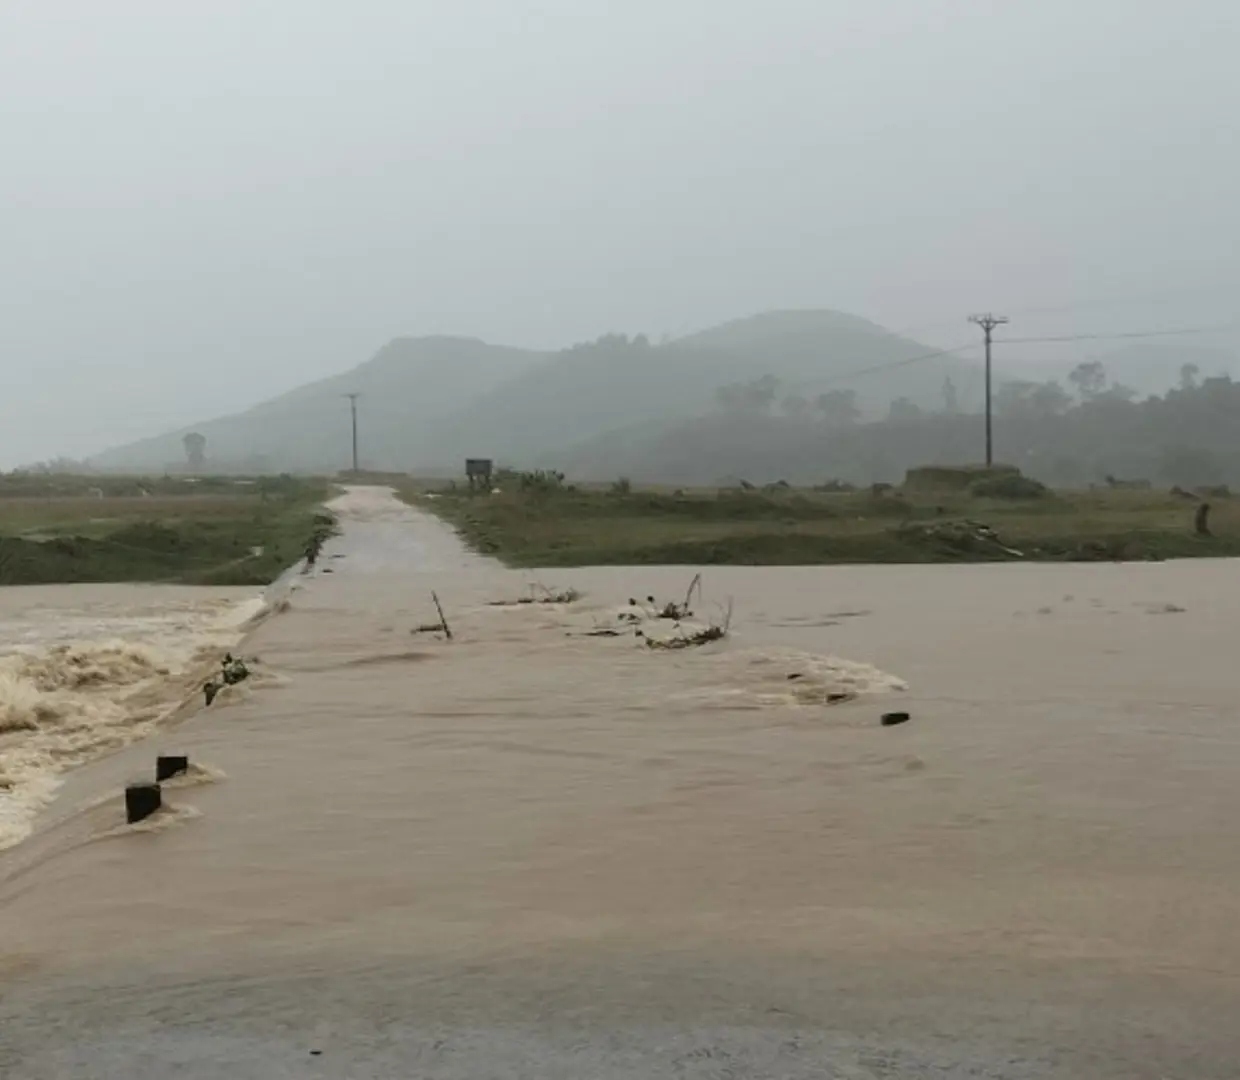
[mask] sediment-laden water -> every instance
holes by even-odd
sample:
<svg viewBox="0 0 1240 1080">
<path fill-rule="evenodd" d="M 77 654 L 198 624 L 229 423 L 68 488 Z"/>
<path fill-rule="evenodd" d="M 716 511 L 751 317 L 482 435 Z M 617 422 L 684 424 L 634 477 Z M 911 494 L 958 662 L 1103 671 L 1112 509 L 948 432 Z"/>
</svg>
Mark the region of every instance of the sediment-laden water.
<svg viewBox="0 0 1240 1080">
<path fill-rule="evenodd" d="M 148 735 L 195 691 L 222 651 L 238 643 L 264 602 L 254 590 L 114 585 L 76 585 L 0 588 L 0 850 L 27 837 L 37 812 L 49 804 L 67 771 Z"/>
<path fill-rule="evenodd" d="M 346 531 L 243 647 L 257 678 L 179 725 L 160 724 L 143 693 L 173 701 L 197 652 L 236 633 L 239 596 L 188 592 L 202 608 L 172 608 L 146 590 L 110 591 L 108 644 L 41 610 L 91 610 L 73 589 L 4 617 L 24 635 L 21 677 L 41 695 L 99 695 L 101 722 L 83 759 L 147 730 L 151 736 L 72 771 L 28 839 L 0 855 L 0 1069 L 6 1077 L 652 1077 L 1234 1077 L 1240 1050 L 1232 1019 L 1240 1006 L 1239 715 L 1232 675 L 1234 563 L 842 568 L 706 568 L 693 616 L 678 627 L 652 610 L 686 594 L 691 568 L 615 568 L 523 574 L 465 554 L 446 528 L 373 489 L 354 489 L 339 504 Z M 147 772 L 157 750 L 188 751 L 199 772 L 166 790 L 168 808 L 152 827 L 123 828 L 118 795 L 125 778 Z M 728 617 L 729 636 L 699 648 L 652 648 Z M 181 631 L 117 630 L 122 618 L 180 620 Z M 441 599 L 453 637 L 416 629 L 437 621 L 431 590 Z M 30 658 L 70 645 L 52 676 Z M 518 603 L 571 587 L 575 603 Z M 882 712 L 909 711 L 909 723 L 883 728 Z M 93 660 L 71 659 L 90 640 Z"/>
</svg>

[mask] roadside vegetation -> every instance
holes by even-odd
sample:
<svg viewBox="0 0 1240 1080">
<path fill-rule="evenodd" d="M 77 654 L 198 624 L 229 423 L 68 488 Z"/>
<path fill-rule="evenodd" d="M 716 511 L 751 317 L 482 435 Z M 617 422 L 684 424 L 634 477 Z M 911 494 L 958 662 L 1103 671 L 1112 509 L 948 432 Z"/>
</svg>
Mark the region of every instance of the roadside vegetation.
<svg viewBox="0 0 1240 1080">
<path fill-rule="evenodd" d="M 471 492 L 464 484 L 433 488 L 408 483 L 401 488 L 403 497 L 448 521 L 471 547 L 514 566 L 543 567 L 618 564 L 815 564 L 1137 560 L 1240 555 L 1240 502 L 1219 489 L 1203 494 L 1117 487 L 1088 491 L 1053 492 L 1013 469 L 950 469 L 911 470 L 905 484 L 857 490 L 836 481 L 805 490 L 782 484 L 711 489 L 644 488 L 625 479 L 599 486 L 572 485 L 559 472 L 498 473 L 493 488 Z M 1205 499 L 1210 505 L 1207 529 L 1199 531 L 1199 509 Z"/>
<path fill-rule="evenodd" d="M 191 479 L 19 474 L 0 475 L 0 585 L 82 582 L 154 582 L 224 585 L 264 585 L 304 557 L 332 525 L 320 507 L 330 491 L 327 481 L 286 476 L 253 478 L 209 477 Z"/>
</svg>

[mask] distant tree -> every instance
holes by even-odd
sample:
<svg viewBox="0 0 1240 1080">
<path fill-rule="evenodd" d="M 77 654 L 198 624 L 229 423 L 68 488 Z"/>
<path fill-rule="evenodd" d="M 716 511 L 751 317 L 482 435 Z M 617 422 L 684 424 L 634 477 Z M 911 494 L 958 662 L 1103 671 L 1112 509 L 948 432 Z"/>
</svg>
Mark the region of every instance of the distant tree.
<svg viewBox="0 0 1240 1080">
<path fill-rule="evenodd" d="M 767 374 L 750 384 L 752 400 L 755 406 L 759 407 L 765 411 L 773 405 L 779 389 L 779 381 L 775 376 Z"/>
<path fill-rule="evenodd" d="M 79 474 L 93 471 L 88 463 L 61 456 L 56 458 L 24 466 L 18 471 L 45 474 Z"/>
<path fill-rule="evenodd" d="M 1128 385 L 1120 383 L 1113 383 L 1100 394 L 1096 396 L 1095 400 L 1105 400 L 1109 402 L 1116 402 L 1131 403 L 1138 397 L 1138 391 Z"/>
<path fill-rule="evenodd" d="M 1055 381 L 1040 383 L 1018 380 L 1002 382 L 995 395 L 995 410 L 999 415 L 1012 416 L 1022 416 L 1035 420 L 1042 420 L 1068 412 L 1073 403 L 1071 396 Z"/>
<path fill-rule="evenodd" d="M 944 381 L 942 390 L 943 402 L 943 412 L 949 415 L 954 415 L 960 412 L 957 387 L 949 374 Z"/>
<path fill-rule="evenodd" d="M 921 408 L 908 397 L 899 397 L 892 400 L 889 407 L 888 420 L 893 423 L 910 423 L 921 419 L 923 414 Z"/>
<path fill-rule="evenodd" d="M 1182 365 L 1180 369 L 1180 388 L 1184 390 L 1191 390 L 1196 388 L 1197 383 L 1197 379 L 1200 374 L 1200 367 L 1195 363 L 1190 362 Z"/>
<path fill-rule="evenodd" d="M 205 453 L 207 441 L 204 435 L 194 432 L 186 434 L 182 440 L 183 446 L 186 456 L 188 465 L 191 470 L 198 471 L 202 469 L 205 463 Z"/>
<path fill-rule="evenodd" d="M 765 375 L 748 383 L 729 384 L 718 388 L 715 393 L 716 400 L 725 413 L 746 413 L 751 414 L 768 412 L 776 399 L 779 386 L 779 380 L 771 375 Z"/>
<path fill-rule="evenodd" d="M 739 411 L 742 407 L 743 399 L 742 390 L 743 384 L 726 384 L 716 388 L 714 396 L 719 407 L 724 413 L 731 413 Z"/>
<path fill-rule="evenodd" d="M 795 422 L 804 422 L 810 418 L 813 408 L 809 400 L 802 395 L 794 393 L 786 396 L 782 401 L 780 407 L 784 416 Z"/>
<path fill-rule="evenodd" d="M 1037 385 L 1030 394 L 1029 398 L 1030 404 L 1036 414 L 1043 416 L 1059 415 L 1067 411 L 1072 405 L 1072 398 L 1057 381 L 1049 381 Z"/>
<path fill-rule="evenodd" d="M 1098 396 L 1106 389 L 1107 377 L 1104 365 L 1099 361 L 1088 361 L 1078 365 L 1068 375 L 1069 381 L 1074 387 L 1082 401 L 1089 401 Z"/>
<path fill-rule="evenodd" d="M 1005 380 L 995 389 L 993 405 L 994 411 L 999 416 L 1009 417 L 1031 413 L 1030 400 L 1038 384 L 1025 380 Z"/>
<path fill-rule="evenodd" d="M 856 391 L 849 389 L 835 389 L 819 395 L 815 403 L 825 422 L 832 427 L 845 427 L 854 425 L 859 421 L 861 415 L 857 403 Z"/>
</svg>

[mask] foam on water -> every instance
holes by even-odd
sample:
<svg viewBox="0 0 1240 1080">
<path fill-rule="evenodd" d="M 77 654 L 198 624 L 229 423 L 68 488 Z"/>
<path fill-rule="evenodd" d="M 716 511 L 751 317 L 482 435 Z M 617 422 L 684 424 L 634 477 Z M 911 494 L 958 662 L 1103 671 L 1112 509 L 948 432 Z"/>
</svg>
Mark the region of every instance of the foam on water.
<svg viewBox="0 0 1240 1080">
<path fill-rule="evenodd" d="M 765 647 L 731 650 L 703 658 L 711 667 L 712 685 L 688 694 L 703 703 L 720 703 L 739 700 L 759 706 L 819 706 L 839 704 L 861 697 L 905 691 L 908 687 L 904 681 L 869 664 L 830 655 L 820 655 L 794 649 Z"/>
<path fill-rule="evenodd" d="M 11 846 L 29 835 L 37 813 L 54 798 L 63 772 L 146 736 L 196 692 L 203 675 L 266 611 L 262 597 L 222 597 L 214 590 L 189 598 L 180 589 L 170 596 L 137 588 L 128 593 L 112 588 L 104 600 L 70 603 L 81 592 L 42 590 L 49 602 L 6 612 L 0 623 L 4 638 L 0 646 L 0 848 Z"/>
</svg>

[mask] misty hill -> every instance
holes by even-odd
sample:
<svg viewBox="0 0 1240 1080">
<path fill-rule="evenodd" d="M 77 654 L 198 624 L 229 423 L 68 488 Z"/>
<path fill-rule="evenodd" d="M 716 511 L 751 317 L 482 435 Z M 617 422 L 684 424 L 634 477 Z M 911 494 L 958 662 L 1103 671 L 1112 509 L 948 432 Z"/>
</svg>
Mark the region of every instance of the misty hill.
<svg viewBox="0 0 1240 1080">
<path fill-rule="evenodd" d="M 769 374 L 780 380 L 784 394 L 811 397 L 839 385 L 854 390 L 863 417 L 884 414 L 892 400 L 904 397 L 923 407 L 937 407 L 943 403 L 944 380 L 950 376 L 958 393 L 967 396 L 981 389 L 980 366 L 976 362 L 949 356 L 920 360 L 938 351 L 931 346 L 893 333 L 862 317 L 826 310 L 773 312 L 735 320 L 678 340 L 678 347 L 719 352 L 766 362 L 761 371 L 752 371 L 748 376 Z"/>
<path fill-rule="evenodd" d="M 566 464 L 565 450 L 591 439 L 636 439 L 653 427 L 713 410 L 721 388 L 773 376 L 788 397 L 812 398 L 843 376 L 864 368 L 891 366 L 934 350 L 853 316 L 823 311 L 772 313 L 736 321 L 676 341 L 654 346 L 643 336 L 607 335 L 595 342 L 566 349 L 518 377 L 481 395 L 434 426 L 434 462 L 452 462 L 471 454 L 519 463 Z M 973 366 L 949 359 L 905 368 L 894 367 L 856 379 L 862 414 L 883 414 L 892 398 L 904 396 L 930 408 L 942 404 L 944 378 L 949 372 L 961 387 L 976 381 Z"/>
<path fill-rule="evenodd" d="M 351 432 L 346 394 L 358 392 L 364 457 L 386 463 L 403 459 L 418 431 L 462 406 L 480 392 L 517 376 L 545 359 L 545 354 L 488 344 L 475 339 L 447 337 L 394 338 L 372 358 L 347 372 L 305 385 L 244 411 L 107 451 L 91 459 L 92 466 L 108 469 L 161 469 L 186 460 L 181 438 L 191 430 L 207 437 L 206 458 L 213 467 L 254 471 L 339 470 L 351 461 Z"/>
<path fill-rule="evenodd" d="M 884 414 L 891 398 L 906 398 L 929 409 L 942 405 L 945 375 L 950 374 L 964 397 L 976 378 L 976 365 L 949 357 L 903 367 L 901 363 L 934 350 L 860 318 L 831 311 L 774 312 L 732 322 L 662 345 L 616 333 L 549 355 L 454 338 L 398 339 L 354 371 L 303 387 L 239 414 L 193 426 L 207 438 L 207 460 L 217 468 L 335 470 L 349 463 L 349 424 L 344 392 L 360 391 L 361 462 L 371 468 L 416 469 L 456 468 L 465 456 L 486 456 L 516 464 L 553 463 L 571 446 L 603 436 L 702 415 L 714 409 L 722 388 L 774 377 L 788 408 L 797 408 L 839 381 L 856 386 L 858 407 L 864 416 Z M 158 468 L 183 460 L 182 430 L 99 455 L 93 463 L 101 467 Z M 852 372 L 880 369 L 851 379 Z"/>
<path fill-rule="evenodd" d="M 682 485 L 725 485 L 744 479 L 756 484 L 786 480 L 797 485 L 842 480 L 856 484 L 899 481 L 907 469 L 930 462 L 948 465 L 973 465 L 983 458 L 984 420 L 979 412 L 924 409 L 905 401 L 882 419 L 866 421 L 843 394 L 800 413 L 777 409 L 778 389 L 757 384 L 747 393 L 725 398 L 713 412 L 687 419 L 605 433 L 579 444 L 564 456 L 575 478 L 601 481 L 623 475 L 642 481 Z M 1176 385 L 1143 399 L 1095 360 L 1081 366 L 1094 377 L 1073 379 L 1068 390 L 1056 382 L 1008 382 L 995 395 L 995 442 L 998 458 L 1055 487 L 1078 487 L 1104 482 L 1108 475 L 1171 486 L 1240 485 L 1240 383 L 1225 375 L 1200 378 L 1189 369 Z"/>
</svg>

